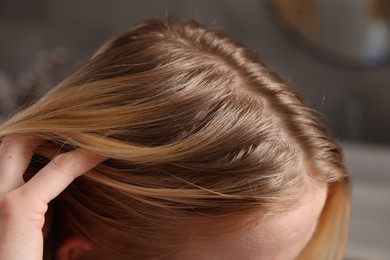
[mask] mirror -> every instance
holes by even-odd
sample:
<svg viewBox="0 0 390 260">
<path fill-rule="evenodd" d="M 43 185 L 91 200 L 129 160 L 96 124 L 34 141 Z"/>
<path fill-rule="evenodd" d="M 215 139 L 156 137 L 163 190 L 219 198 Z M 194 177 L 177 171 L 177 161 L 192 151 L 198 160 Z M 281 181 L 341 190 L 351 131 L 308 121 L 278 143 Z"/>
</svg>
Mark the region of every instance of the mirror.
<svg viewBox="0 0 390 260">
<path fill-rule="evenodd" d="M 266 2 L 271 12 L 283 29 L 293 40 L 322 54 L 343 63 L 361 66 L 374 66 L 390 62 L 390 0 L 268 0 Z"/>
</svg>

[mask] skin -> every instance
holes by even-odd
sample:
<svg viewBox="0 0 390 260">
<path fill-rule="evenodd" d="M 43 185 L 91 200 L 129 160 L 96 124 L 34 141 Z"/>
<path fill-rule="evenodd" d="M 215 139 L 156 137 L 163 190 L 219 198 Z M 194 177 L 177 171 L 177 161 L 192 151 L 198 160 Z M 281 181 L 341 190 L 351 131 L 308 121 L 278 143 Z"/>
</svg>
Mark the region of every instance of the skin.
<svg viewBox="0 0 390 260">
<path fill-rule="evenodd" d="M 41 260 L 43 252 L 43 231 L 48 203 L 57 196 L 76 178 L 106 159 L 79 149 L 58 156 L 26 183 L 23 180 L 23 175 L 31 159 L 34 149 L 45 142 L 27 136 L 5 137 L 0 146 L 0 259 L 27 260 Z M 216 237 L 194 239 L 183 247 L 175 259 L 208 260 L 260 260 L 290 260 L 295 259 L 309 241 L 315 230 L 321 212 L 325 204 L 327 193 L 326 185 L 313 184 L 294 210 L 269 216 L 250 228 Z M 80 259 L 85 252 L 91 249 L 90 243 L 74 236 L 59 247 L 58 260 Z"/>
<path fill-rule="evenodd" d="M 308 243 L 315 232 L 319 217 L 326 201 L 327 193 L 326 185 L 313 184 L 295 209 L 282 213 L 272 215 L 250 228 L 240 231 L 222 235 L 216 238 L 209 239 L 203 238 L 191 241 L 182 251 L 175 260 L 183 259 L 200 260 L 234 260 L 238 259 L 243 260 L 291 260 L 295 259 Z"/>
<path fill-rule="evenodd" d="M 0 259 L 25 260 L 41 260 L 43 253 L 43 234 L 42 230 L 45 222 L 45 214 L 48 208 L 48 203 L 57 196 L 76 178 L 102 162 L 104 158 L 80 149 L 59 155 L 25 184 L 23 180 L 23 175 L 32 157 L 34 149 L 45 142 L 28 136 L 15 136 L 4 138 L 0 146 Z"/>
</svg>

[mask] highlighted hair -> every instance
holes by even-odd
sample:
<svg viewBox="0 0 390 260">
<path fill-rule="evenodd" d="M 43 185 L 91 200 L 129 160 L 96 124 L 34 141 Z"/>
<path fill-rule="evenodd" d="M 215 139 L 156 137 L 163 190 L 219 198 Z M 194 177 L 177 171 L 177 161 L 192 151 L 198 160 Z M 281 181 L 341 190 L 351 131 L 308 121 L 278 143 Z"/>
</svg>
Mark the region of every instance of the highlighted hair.
<svg viewBox="0 0 390 260">
<path fill-rule="evenodd" d="M 229 223 L 229 229 L 239 228 L 249 223 L 256 216 L 287 210 L 295 204 L 306 190 L 308 179 L 327 184 L 329 195 L 314 237 L 302 253 L 301 259 L 341 259 L 347 239 L 349 212 L 349 177 L 343 163 L 342 153 L 312 109 L 307 106 L 298 94 L 247 49 L 226 35 L 205 28 L 193 22 L 183 24 L 175 21 L 147 20 L 111 41 L 80 69 L 34 104 L 10 118 L 0 129 L 0 138 L 12 134 L 29 134 L 40 135 L 51 141 L 36 151 L 30 170 L 35 172 L 57 153 L 80 147 L 111 158 L 75 181 L 54 201 L 55 215 L 50 239 L 52 248 L 71 235 L 81 236 L 93 242 L 102 250 L 99 255 L 109 254 L 128 259 L 168 259 L 180 250 L 180 243 L 189 239 L 196 230 L 194 223 L 215 223 L 214 228 L 206 227 L 210 233 L 223 227 L 217 223 Z"/>
</svg>

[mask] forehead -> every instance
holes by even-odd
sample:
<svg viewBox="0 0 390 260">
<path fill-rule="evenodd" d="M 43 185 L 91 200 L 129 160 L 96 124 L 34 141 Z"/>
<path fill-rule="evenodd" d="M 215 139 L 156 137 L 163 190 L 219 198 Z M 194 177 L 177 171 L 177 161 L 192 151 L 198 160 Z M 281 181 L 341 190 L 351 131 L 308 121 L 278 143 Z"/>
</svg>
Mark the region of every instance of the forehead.
<svg viewBox="0 0 390 260">
<path fill-rule="evenodd" d="M 302 199 L 295 209 L 282 213 L 271 215 L 249 228 L 210 238 L 205 238 L 193 240 L 184 247 L 181 254 L 184 258 L 197 260 L 216 259 L 232 260 L 236 259 L 249 260 L 256 260 L 260 259 L 271 260 L 285 260 L 294 259 L 309 241 L 315 230 L 319 216 L 325 203 L 327 191 L 326 187 L 318 186 L 311 188 Z"/>
</svg>

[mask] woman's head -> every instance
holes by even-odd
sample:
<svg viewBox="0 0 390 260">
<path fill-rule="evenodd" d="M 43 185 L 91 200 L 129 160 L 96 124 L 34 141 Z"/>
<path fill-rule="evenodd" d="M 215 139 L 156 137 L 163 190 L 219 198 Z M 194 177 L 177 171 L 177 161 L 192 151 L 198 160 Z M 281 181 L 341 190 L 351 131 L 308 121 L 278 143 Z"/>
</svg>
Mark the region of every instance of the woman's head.
<svg viewBox="0 0 390 260">
<path fill-rule="evenodd" d="M 174 259 L 207 241 L 222 241 L 230 235 L 246 231 L 260 230 L 265 241 L 271 239 L 265 226 L 283 227 L 275 220 L 286 218 L 298 209 L 308 213 L 308 219 L 316 220 L 321 212 L 317 230 L 303 254 L 306 259 L 338 259 L 342 250 L 347 227 L 349 199 L 347 173 L 343 165 L 341 153 L 313 112 L 294 91 L 244 47 L 227 36 L 192 23 L 181 24 L 175 21 L 147 20 L 111 41 L 79 70 L 30 107 L 17 114 L 1 127 L 0 136 L 12 134 L 28 134 L 41 135 L 50 140 L 49 144 L 37 150 L 30 170 L 34 171 L 59 152 L 80 147 L 105 156 L 109 159 L 76 181 L 53 203 L 54 217 L 49 238 L 55 248 L 69 237 L 80 237 L 94 245 L 90 256 L 97 253 L 105 259 L 110 255 L 115 259 Z M 315 220 L 302 235 L 302 248 L 308 242 L 315 228 Z"/>
</svg>

